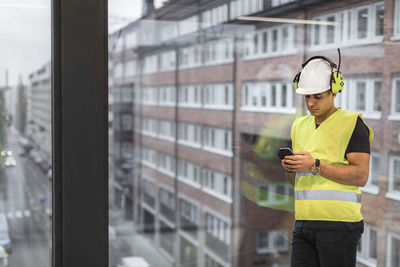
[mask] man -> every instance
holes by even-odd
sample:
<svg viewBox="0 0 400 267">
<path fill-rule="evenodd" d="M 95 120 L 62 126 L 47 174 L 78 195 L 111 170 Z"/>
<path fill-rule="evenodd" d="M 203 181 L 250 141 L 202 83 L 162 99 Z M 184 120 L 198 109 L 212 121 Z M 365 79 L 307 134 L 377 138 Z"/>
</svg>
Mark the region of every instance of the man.
<svg viewBox="0 0 400 267">
<path fill-rule="evenodd" d="M 343 88 L 343 78 L 333 62 L 327 58 L 318 56 L 310 59 L 303 64 L 302 69 L 295 78 L 294 85 L 297 93 L 304 95 L 307 108 L 311 114 L 296 119 L 293 124 L 291 134 L 293 151 L 295 155 L 287 156 L 282 160 L 282 164 L 286 171 L 289 181 L 294 185 L 295 193 L 295 224 L 293 234 L 292 246 L 291 265 L 297 267 L 310 267 L 314 266 L 331 267 L 352 267 L 356 265 L 356 258 L 357 246 L 363 230 L 363 218 L 361 214 L 361 192 L 360 188 L 366 184 L 369 174 L 370 146 L 373 136 L 373 132 L 362 119 L 361 114 L 343 110 L 335 107 L 334 100 L 336 96 Z"/>
</svg>

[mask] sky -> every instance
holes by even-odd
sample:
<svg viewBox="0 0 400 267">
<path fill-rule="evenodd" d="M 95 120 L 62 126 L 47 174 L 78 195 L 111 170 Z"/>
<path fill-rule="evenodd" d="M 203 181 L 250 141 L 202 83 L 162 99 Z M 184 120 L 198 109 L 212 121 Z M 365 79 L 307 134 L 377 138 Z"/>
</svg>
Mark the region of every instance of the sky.
<svg viewBox="0 0 400 267">
<path fill-rule="evenodd" d="M 13 86 L 17 85 L 21 76 L 23 83 L 28 84 L 28 75 L 42 67 L 46 63 L 50 61 L 51 55 L 51 0 L 0 0 L 0 87 L 5 86 L 6 80 L 5 75 L 7 69 L 8 71 L 8 85 Z M 126 24 L 140 17 L 142 10 L 142 0 L 109 0 L 109 31 L 113 31 Z M 156 7 L 160 7 L 165 0 L 155 0 Z"/>
</svg>

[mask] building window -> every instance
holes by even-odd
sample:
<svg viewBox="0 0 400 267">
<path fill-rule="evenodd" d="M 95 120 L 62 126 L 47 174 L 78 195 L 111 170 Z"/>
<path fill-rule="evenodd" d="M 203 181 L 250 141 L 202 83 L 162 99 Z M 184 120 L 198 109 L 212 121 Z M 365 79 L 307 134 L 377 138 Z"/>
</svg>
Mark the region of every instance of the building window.
<svg viewBox="0 0 400 267">
<path fill-rule="evenodd" d="M 243 86 L 244 89 L 242 105 L 242 111 L 261 111 L 279 113 L 295 113 L 294 104 L 294 90 L 292 90 L 292 84 L 288 83 L 279 83 L 263 82 L 261 83 L 244 83 Z"/>
<path fill-rule="evenodd" d="M 229 246 L 230 244 L 231 239 L 230 232 L 230 225 L 225 221 L 209 213 L 205 213 L 206 221 L 206 232 L 210 235 Z"/>
<path fill-rule="evenodd" d="M 153 168 L 157 168 L 157 151 L 155 151 L 155 150 L 143 147 L 142 150 L 142 163 L 147 166 Z"/>
<path fill-rule="evenodd" d="M 169 86 L 165 86 L 167 87 L 160 87 L 159 89 L 158 96 L 158 104 L 161 106 L 174 106 L 175 104 L 175 87 Z"/>
<path fill-rule="evenodd" d="M 397 38 L 400 37 L 400 0 L 395 0 L 394 3 L 394 17 L 393 21 L 394 25 L 393 26 L 393 36 Z"/>
<path fill-rule="evenodd" d="M 231 176 L 230 176 L 226 174 L 209 169 L 204 169 L 203 172 L 203 185 L 204 189 L 207 189 L 205 191 L 214 195 L 221 196 L 225 199 L 230 201 L 232 197 L 232 181 Z"/>
<path fill-rule="evenodd" d="M 200 107 L 201 105 L 201 87 L 198 85 L 187 85 L 185 86 L 180 86 L 179 89 L 179 106 L 184 107 Z"/>
<path fill-rule="evenodd" d="M 150 88 L 143 88 L 142 93 L 142 104 L 145 105 L 157 105 L 157 90 L 158 89 L 149 87 Z"/>
<path fill-rule="evenodd" d="M 232 131 L 230 130 L 219 128 L 204 127 L 204 143 L 203 145 L 205 150 L 207 150 L 211 152 L 218 153 L 228 156 L 232 156 Z"/>
<path fill-rule="evenodd" d="M 178 137 L 179 143 L 191 146 L 200 147 L 201 145 L 201 126 L 189 123 L 180 122 L 178 128 L 179 126 L 179 132 Z"/>
<path fill-rule="evenodd" d="M 389 166 L 389 185 L 388 192 L 385 196 L 400 200 L 400 156 L 395 155 L 391 155 L 390 157 Z"/>
<path fill-rule="evenodd" d="M 367 266 L 376 266 L 377 262 L 377 232 L 376 228 L 367 224 L 365 224 L 364 229 L 364 234 L 362 235 L 358 246 L 357 259 L 358 262 Z"/>
<path fill-rule="evenodd" d="M 384 7 L 383 2 L 378 2 L 349 9 L 312 18 L 315 20 L 334 22 L 339 23 L 338 27 L 330 26 L 320 26 L 316 25 L 311 28 L 311 33 L 312 39 L 311 41 L 312 47 L 316 47 L 325 45 L 334 46 L 340 45 L 343 46 L 353 46 L 359 44 L 381 42 L 383 39 L 383 21 Z"/>
<path fill-rule="evenodd" d="M 370 119 L 379 119 L 381 116 L 381 99 L 382 89 L 381 91 L 382 82 L 381 78 L 352 78 L 346 79 L 345 86 L 343 92 L 337 95 L 336 103 L 343 108 L 356 112 L 362 112 L 364 117 Z"/>
<path fill-rule="evenodd" d="M 396 267 L 400 266 L 400 235 L 398 234 L 391 233 L 389 232 L 387 236 L 388 240 L 387 245 L 388 243 L 386 262 L 387 260 L 387 266 Z"/>
<path fill-rule="evenodd" d="M 392 91 L 391 89 L 392 94 L 391 101 L 392 99 L 391 107 L 391 111 L 392 117 L 398 115 L 396 116 L 400 116 L 400 79 L 399 77 L 395 77 L 397 78 L 392 79 Z"/>
<path fill-rule="evenodd" d="M 157 135 L 157 120 L 152 118 L 142 118 L 142 134 L 147 135 L 153 136 Z"/>
<path fill-rule="evenodd" d="M 166 120 L 159 120 L 159 127 L 158 134 L 159 138 L 165 139 L 171 141 L 173 141 L 175 138 L 175 123 L 174 121 Z"/>
<path fill-rule="evenodd" d="M 257 188 L 257 193 L 256 197 L 257 203 L 258 205 L 266 207 L 270 207 L 276 205 L 286 204 L 290 202 L 291 196 L 289 187 L 285 184 L 269 184 L 267 185 L 263 185 Z"/>
<path fill-rule="evenodd" d="M 232 84 L 209 84 L 205 86 L 204 91 L 205 97 L 204 104 L 204 108 L 230 109 L 234 108 L 233 107 L 233 88 Z"/>
<path fill-rule="evenodd" d="M 256 231 L 256 250 L 258 254 L 272 253 L 277 252 L 284 252 L 289 250 L 288 245 L 288 234 L 287 230 L 264 230 L 260 231 Z"/>
<path fill-rule="evenodd" d="M 376 152 L 371 152 L 370 161 L 369 177 L 367 183 L 365 187 L 362 187 L 362 190 L 368 193 L 377 194 L 378 194 L 379 190 L 379 178 L 380 158 L 380 154 Z"/>
<path fill-rule="evenodd" d="M 132 115 L 130 114 L 122 114 L 121 118 L 122 126 L 122 130 L 124 131 L 128 131 L 132 130 Z"/>
<path fill-rule="evenodd" d="M 189 182 L 189 184 L 194 185 L 197 187 L 200 185 L 200 166 L 194 163 L 181 159 L 178 162 L 178 178 L 183 181 L 185 182 Z"/>
<path fill-rule="evenodd" d="M 175 159 L 174 157 L 167 154 L 162 153 L 158 153 L 158 166 L 159 166 L 158 170 L 169 176 L 172 176 L 172 178 L 175 174 Z"/>
</svg>

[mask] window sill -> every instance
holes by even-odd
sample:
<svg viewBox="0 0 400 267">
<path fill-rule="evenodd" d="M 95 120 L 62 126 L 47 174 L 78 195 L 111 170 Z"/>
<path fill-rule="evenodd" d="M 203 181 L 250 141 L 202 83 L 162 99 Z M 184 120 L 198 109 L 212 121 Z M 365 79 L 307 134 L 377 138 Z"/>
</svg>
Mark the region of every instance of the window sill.
<svg viewBox="0 0 400 267">
<path fill-rule="evenodd" d="M 293 49 L 289 50 L 285 50 L 288 51 L 283 53 L 281 52 L 271 52 L 267 54 L 260 54 L 244 56 L 242 58 L 242 62 L 257 60 L 269 58 L 279 57 L 288 56 L 295 54 L 297 51 L 297 49 Z"/>
<path fill-rule="evenodd" d="M 199 144 L 191 142 L 180 140 L 179 139 L 178 144 L 188 146 L 194 148 L 201 149 L 201 144 Z"/>
<path fill-rule="evenodd" d="M 159 103 L 158 106 L 163 107 L 175 107 L 175 103 Z"/>
<path fill-rule="evenodd" d="M 169 171 L 161 168 L 156 169 L 161 173 L 162 173 L 172 178 L 176 177 L 175 176 L 175 173 Z"/>
<path fill-rule="evenodd" d="M 227 60 L 214 62 L 204 63 L 203 67 L 204 65 L 204 67 L 208 67 L 220 65 L 231 64 L 233 63 L 233 59 L 229 59 Z"/>
<path fill-rule="evenodd" d="M 400 121 L 400 114 L 392 114 L 388 116 L 388 120 L 395 121 Z"/>
<path fill-rule="evenodd" d="M 394 191 L 386 193 L 385 197 L 393 200 L 400 201 L 400 192 L 392 192 Z"/>
<path fill-rule="evenodd" d="M 378 112 L 374 113 L 364 113 L 363 116 L 364 119 L 370 119 L 377 120 L 381 119 L 381 112 Z M 359 113 L 362 113 L 362 111 L 359 111 Z M 357 110 L 356 112 L 358 112 Z"/>
<path fill-rule="evenodd" d="M 179 65 L 179 70 L 185 70 L 195 68 L 202 67 L 202 65 L 200 64 L 192 64 L 194 65 L 180 66 Z"/>
<path fill-rule="evenodd" d="M 371 185 L 369 186 L 361 187 L 362 192 L 363 192 L 374 195 L 378 195 L 379 191 L 379 187 L 377 186 Z"/>
<path fill-rule="evenodd" d="M 180 108 L 189 108 L 200 109 L 202 108 L 201 104 L 193 103 L 194 104 L 186 103 L 179 103 L 178 106 Z"/>
<path fill-rule="evenodd" d="M 233 203 L 232 202 L 232 199 L 228 197 L 222 195 L 212 190 L 207 188 L 203 188 L 202 191 L 208 194 L 225 202 L 229 204 Z"/>
<path fill-rule="evenodd" d="M 158 139 L 170 142 L 175 142 L 175 138 L 170 137 L 166 136 L 162 136 L 158 135 Z"/>
<path fill-rule="evenodd" d="M 193 187 L 199 189 L 201 188 L 200 184 L 199 184 L 188 179 L 184 177 L 180 176 L 178 176 L 178 180 L 181 182 Z"/>
<path fill-rule="evenodd" d="M 312 52 L 328 50 L 332 48 L 335 48 L 340 45 L 341 48 L 349 47 L 353 47 L 365 45 L 376 44 L 383 42 L 383 36 L 378 36 L 380 37 L 377 37 L 366 39 L 357 40 L 359 39 L 338 43 L 340 42 L 336 42 L 328 44 L 321 44 L 317 46 L 312 46 L 308 49 Z"/>
<path fill-rule="evenodd" d="M 142 163 L 141 161 L 142 165 L 146 166 L 153 169 L 157 169 L 157 166 L 151 163 L 146 162 L 142 161 Z"/>
<path fill-rule="evenodd" d="M 269 113 L 273 113 L 290 114 L 294 114 L 296 113 L 296 109 L 294 108 L 287 108 L 283 107 L 275 108 L 266 108 L 256 107 L 252 107 L 244 106 L 246 107 L 241 107 L 240 111 L 245 112 L 250 112 Z"/>
<path fill-rule="evenodd" d="M 363 257 L 357 256 L 357 262 L 358 262 L 369 267 L 376 267 L 377 265 L 376 259 L 375 261 L 371 259 L 361 258 Z"/>
<path fill-rule="evenodd" d="M 220 105 L 222 106 L 216 105 L 204 105 L 203 107 L 204 109 L 219 110 L 233 110 L 233 106 L 224 106 Z"/>
<path fill-rule="evenodd" d="M 393 35 L 390 37 L 390 41 L 400 41 L 400 34 L 396 34 L 398 35 Z"/>
<path fill-rule="evenodd" d="M 224 151 L 216 149 L 209 147 L 203 147 L 203 150 L 209 152 L 217 154 L 228 157 L 232 157 L 233 156 L 232 152 Z"/>
</svg>

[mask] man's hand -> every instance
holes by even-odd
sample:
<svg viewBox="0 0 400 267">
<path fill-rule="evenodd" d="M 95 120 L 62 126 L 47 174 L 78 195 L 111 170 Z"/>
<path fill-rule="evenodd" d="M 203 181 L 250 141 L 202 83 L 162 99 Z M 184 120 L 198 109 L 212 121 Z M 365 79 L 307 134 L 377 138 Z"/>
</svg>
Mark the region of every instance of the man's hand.
<svg viewBox="0 0 400 267">
<path fill-rule="evenodd" d="M 305 151 L 298 151 L 300 152 L 295 152 L 295 155 L 287 156 L 282 160 L 282 164 L 285 169 L 285 170 L 295 172 L 310 172 L 315 163 L 315 160 L 309 152 Z"/>
</svg>

